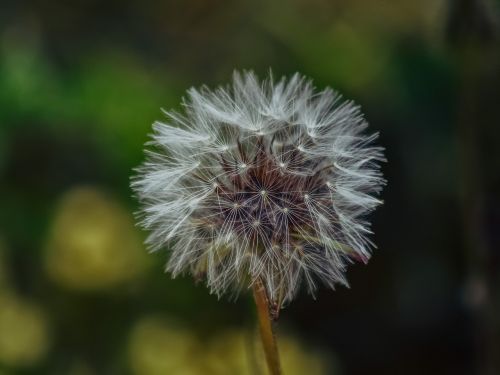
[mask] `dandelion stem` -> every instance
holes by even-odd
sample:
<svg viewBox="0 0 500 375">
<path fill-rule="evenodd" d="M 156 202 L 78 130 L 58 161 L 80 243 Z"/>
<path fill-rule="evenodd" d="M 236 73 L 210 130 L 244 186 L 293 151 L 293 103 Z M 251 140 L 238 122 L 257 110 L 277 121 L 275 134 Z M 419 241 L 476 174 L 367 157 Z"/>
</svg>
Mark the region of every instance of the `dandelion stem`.
<svg viewBox="0 0 500 375">
<path fill-rule="evenodd" d="M 272 322 L 269 307 L 268 298 L 265 290 L 260 280 L 257 280 L 253 286 L 253 294 L 256 305 L 256 308 L 259 322 L 259 326 L 261 337 L 269 372 L 272 375 L 282 375 L 279 354 L 275 335 L 273 331 Z"/>
</svg>

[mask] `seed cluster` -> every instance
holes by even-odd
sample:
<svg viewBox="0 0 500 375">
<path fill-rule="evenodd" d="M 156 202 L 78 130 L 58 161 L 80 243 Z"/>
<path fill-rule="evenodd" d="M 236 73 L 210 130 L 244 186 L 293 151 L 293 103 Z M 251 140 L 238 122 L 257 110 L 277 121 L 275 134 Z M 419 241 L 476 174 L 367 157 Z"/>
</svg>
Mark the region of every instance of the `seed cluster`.
<svg viewBox="0 0 500 375">
<path fill-rule="evenodd" d="M 384 182 L 379 170 L 379 162 L 383 160 L 382 148 L 372 145 L 377 135 L 363 135 L 367 124 L 356 105 L 340 100 L 340 96 L 329 89 L 316 93 L 311 84 L 298 75 L 275 84 L 270 80 L 261 84 L 251 72 L 235 76 L 232 89 L 190 91 L 184 114 L 169 113 L 170 124 L 158 123 L 154 124 L 153 147 L 132 185 L 143 205 L 142 225 L 151 231 L 147 241 L 153 250 L 170 244 L 172 252 L 167 267 L 174 276 L 188 270 L 196 279 L 205 279 L 210 289 L 219 295 L 229 291 L 236 292 L 257 282 L 261 283 L 277 310 L 294 296 L 303 280 L 311 293 L 319 280 L 333 288 L 336 283 L 346 284 L 344 273 L 347 264 L 354 261 L 368 262 L 373 245 L 367 235 L 371 233 L 365 215 L 381 203 L 374 195 L 379 193 Z"/>
<path fill-rule="evenodd" d="M 309 242 L 316 234 L 315 221 L 310 211 L 312 205 L 320 207 L 331 226 L 338 221 L 332 204 L 326 177 L 329 173 L 333 173 L 333 167 L 328 160 L 307 160 L 297 148 L 279 146 L 279 154 L 275 154 L 275 146 L 273 140 L 266 145 L 262 136 L 256 140 L 258 152 L 251 158 L 246 154 L 238 140 L 238 158 L 244 162 L 238 164 L 222 155 L 221 164 L 225 174 L 221 177 L 212 177 L 215 181 L 215 193 L 209 206 L 211 213 L 204 216 L 220 229 L 227 225 L 227 230 L 232 232 L 251 242 L 256 252 L 262 252 L 269 248 L 285 257 L 289 257 L 289 252 L 296 251 L 300 257 L 306 251 L 317 250 L 316 246 L 308 247 Z M 302 173 L 290 171 L 288 165 L 292 165 Z M 326 165 L 318 169 L 322 164 Z"/>
</svg>

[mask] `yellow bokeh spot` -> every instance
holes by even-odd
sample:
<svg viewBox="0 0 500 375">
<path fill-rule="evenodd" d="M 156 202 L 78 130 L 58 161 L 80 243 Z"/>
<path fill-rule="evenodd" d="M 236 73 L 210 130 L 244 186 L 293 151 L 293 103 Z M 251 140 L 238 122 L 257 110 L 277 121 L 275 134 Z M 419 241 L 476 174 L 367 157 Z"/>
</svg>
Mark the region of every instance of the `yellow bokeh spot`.
<svg viewBox="0 0 500 375">
<path fill-rule="evenodd" d="M 206 349 L 205 356 L 206 365 L 207 365 L 205 374 L 218 375 L 234 374 L 251 375 L 258 373 L 266 374 L 266 365 L 265 358 L 261 344 L 259 334 L 242 330 L 235 330 L 219 334 Z M 331 374 L 331 369 L 330 362 L 322 355 L 307 348 L 296 339 L 288 335 L 280 335 L 278 338 L 278 345 L 283 373 L 287 375 L 324 375 Z"/>
<path fill-rule="evenodd" d="M 231 330 L 219 334 L 211 340 L 210 344 L 205 348 L 204 359 L 204 367 L 207 374 L 214 375 L 218 374 L 223 375 L 237 374 L 246 375 L 252 375 L 256 373 L 261 373 L 261 364 L 257 362 L 254 348 L 255 348 L 253 335 L 244 331 L 236 330 Z"/>
<path fill-rule="evenodd" d="M 4 290 L 0 292 L 0 362 L 9 366 L 30 366 L 42 359 L 48 348 L 49 340 L 48 325 L 44 314 L 38 307 Z"/>
<path fill-rule="evenodd" d="M 63 197 L 58 208 L 50 233 L 47 244 L 46 267 L 51 277 L 62 286 L 82 290 L 97 290 L 112 287 L 133 279 L 144 271 L 147 261 L 140 237 L 134 225 L 132 215 L 115 201 L 105 194 L 94 188 L 87 187 L 72 190 Z"/>
<path fill-rule="evenodd" d="M 293 338 L 284 336 L 278 343 L 284 373 L 290 375 L 300 375 L 304 374 L 311 375 L 322 375 L 331 374 L 330 362 L 320 354 L 307 348 L 304 344 Z"/>
<path fill-rule="evenodd" d="M 266 364 L 259 336 L 255 333 L 245 330 L 227 330 L 220 333 L 211 338 L 200 339 L 187 329 L 181 328 L 171 321 L 153 316 L 142 319 L 134 328 L 129 339 L 129 355 L 131 371 L 135 375 L 151 375 L 170 374 L 193 375 L 243 375 L 266 374 Z M 332 361 L 315 351 L 308 349 L 294 338 L 286 335 L 279 338 L 279 347 L 282 363 L 283 373 L 287 375 L 325 375 L 333 373 L 330 365 Z"/>
<path fill-rule="evenodd" d="M 135 375 L 160 375 L 167 374 L 190 375 L 201 375 L 200 362 L 200 356 L 202 352 L 200 344 L 196 338 L 189 330 L 181 328 L 175 324 L 159 317 L 152 316 L 140 320 L 133 329 L 130 337 L 129 346 L 129 355 L 131 371 Z"/>
</svg>

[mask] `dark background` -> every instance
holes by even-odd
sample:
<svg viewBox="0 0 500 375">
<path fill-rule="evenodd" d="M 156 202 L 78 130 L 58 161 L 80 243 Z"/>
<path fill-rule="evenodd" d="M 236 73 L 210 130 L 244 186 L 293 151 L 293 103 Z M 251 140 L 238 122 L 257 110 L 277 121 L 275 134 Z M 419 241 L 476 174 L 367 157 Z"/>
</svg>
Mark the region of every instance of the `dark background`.
<svg viewBox="0 0 500 375">
<path fill-rule="evenodd" d="M 162 271 L 168 252 L 147 255 L 141 243 L 145 235 L 132 225 L 137 203 L 131 196 L 128 177 L 141 161 L 151 122 L 162 118 L 161 108 L 177 108 L 186 89 L 192 86 L 227 84 L 234 69 L 252 69 L 262 77 L 272 68 L 275 77 L 298 71 L 312 78 L 319 89 L 330 85 L 361 105 L 373 131 L 379 131 L 389 162 L 383 167 L 388 184 L 383 193 L 384 206 L 372 215 L 378 248 L 368 266 L 353 265 L 347 274 L 352 288 L 320 289 L 315 300 L 304 293 L 282 312 L 278 327 L 286 374 L 485 374 L 500 375 L 500 194 L 500 43 L 498 37 L 498 1 L 462 0 L 390 0 L 192 1 L 18 1 L 0 0 L 0 374 L 256 374 L 261 361 L 252 337 L 253 307 L 248 294 L 235 301 L 217 299 L 187 277 L 171 281 Z"/>
</svg>

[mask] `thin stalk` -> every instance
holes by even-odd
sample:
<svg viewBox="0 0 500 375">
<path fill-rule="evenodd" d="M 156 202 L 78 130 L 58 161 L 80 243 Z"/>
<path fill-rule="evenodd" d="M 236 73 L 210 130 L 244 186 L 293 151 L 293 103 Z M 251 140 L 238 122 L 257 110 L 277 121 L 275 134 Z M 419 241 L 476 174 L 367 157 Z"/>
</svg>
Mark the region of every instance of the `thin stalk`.
<svg viewBox="0 0 500 375">
<path fill-rule="evenodd" d="M 257 313 L 261 338 L 270 375 L 282 375 L 279 354 L 276 339 L 273 330 L 268 298 L 265 290 L 261 282 L 258 281 L 253 284 L 253 294 L 256 306 Z"/>
</svg>

